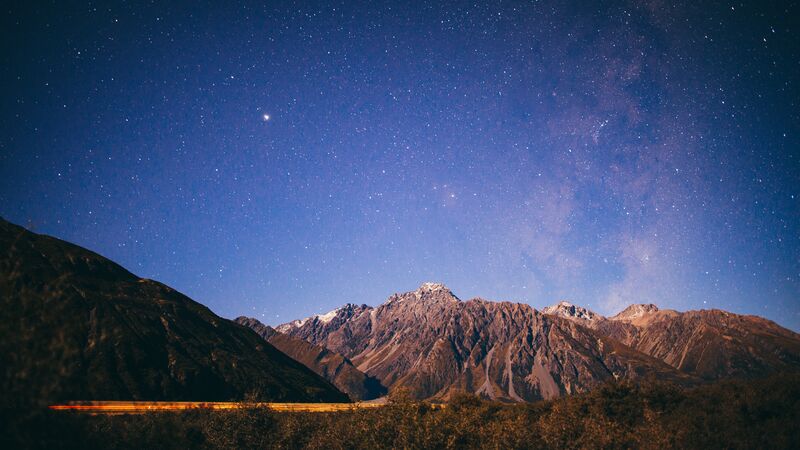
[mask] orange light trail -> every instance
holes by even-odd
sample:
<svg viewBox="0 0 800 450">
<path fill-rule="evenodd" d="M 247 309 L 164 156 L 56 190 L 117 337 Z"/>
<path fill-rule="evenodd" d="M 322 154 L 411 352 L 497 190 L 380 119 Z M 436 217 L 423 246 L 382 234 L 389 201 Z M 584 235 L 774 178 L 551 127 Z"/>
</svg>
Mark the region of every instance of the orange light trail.
<svg viewBox="0 0 800 450">
<path fill-rule="evenodd" d="M 353 403 L 285 403 L 263 402 L 194 402 L 184 401 L 180 402 L 134 401 L 75 401 L 64 404 L 49 405 L 49 410 L 60 411 L 68 411 L 92 414 L 143 414 L 153 412 L 180 411 L 199 409 L 220 410 L 236 410 L 250 408 L 264 408 L 281 412 L 329 412 L 352 411 L 359 409 L 369 409 L 383 407 L 384 403 L 357 402 Z M 431 408 L 438 409 L 445 408 L 444 404 L 430 404 Z"/>
</svg>

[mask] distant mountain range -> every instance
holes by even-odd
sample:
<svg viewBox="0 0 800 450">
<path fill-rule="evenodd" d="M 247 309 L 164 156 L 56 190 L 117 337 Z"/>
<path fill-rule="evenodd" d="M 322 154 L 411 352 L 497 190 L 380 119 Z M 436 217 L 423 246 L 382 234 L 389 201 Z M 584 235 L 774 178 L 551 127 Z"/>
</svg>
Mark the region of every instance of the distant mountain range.
<svg viewBox="0 0 800 450">
<path fill-rule="evenodd" d="M 349 401 L 346 396 L 325 380 L 275 348 L 249 329 L 217 316 L 205 307 L 161 283 L 140 278 L 100 255 L 61 240 L 33 233 L 0 218 L 0 388 L 1 406 L 10 407 L 70 400 L 190 400 L 203 401 L 244 399 L 279 401 Z"/>
<path fill-rule="evenodd" d="M 368 377 L 373 377 L 390 389 L 405 387 L 417 398 L 447 399 L 452 393 L 464 391 L 501 401 L 529 401 L 585 391 L 608 379 L 641 379 L 652 377 L 687 385 L 731 376 L 746 377 L 800 369 L 800 335 L 759 317 L 738 315 L 719 310 L 679 312 L 659 309 L 654 305 L 632 305 L 614 317 L 606 318 L 587 309 L 564 302 L 538 311 L 526 304 L 488 301 L 478 298 L 462 302 L 444 285 L 426 282 L 415 291 L 394 295 L 378 307 L 348 304 L 329 313 L 283 324 L 271 331 L 270 343 L 281 335 L 302 339 L 317 349 L 324 348 L 348 360 Z M 290 355 L 300 360 L 305 359 L 296 345 Z"/>
<path fill-rule="evenodd" d="M 749 315 L 739 315 L 716 309 L 682 312 L 671 310 L 661 310 L 654 304 L 632 305 L 613 317 L 607 318 L 585 309 L 563 302 L 545 309 L 546 313 L 569 319 L 617 340 L 641 352 L 659 359 L 679 370 L 709 380 L 733 376 L 738 377 L 758 376 L 781 371 L 796 370 L 800 365 L 800 335 L 763 318 Z"/>
</svg>

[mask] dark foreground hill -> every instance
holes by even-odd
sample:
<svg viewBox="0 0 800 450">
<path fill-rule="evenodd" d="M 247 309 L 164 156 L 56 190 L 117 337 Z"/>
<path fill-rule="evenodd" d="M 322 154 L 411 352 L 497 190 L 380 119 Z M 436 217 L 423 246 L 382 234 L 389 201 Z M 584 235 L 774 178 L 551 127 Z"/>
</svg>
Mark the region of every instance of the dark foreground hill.
<svg viewBox="0 0 800 450">
<path fill-rule="evenodd" d="M 3 407 L 15 407 L 76 399 L 187 400 L 207 401 L 252 398 L 280 401 L 347 401 L 347 397 L 326 381 L 273 347 L 249 329 L 217 316 L 207 308 L 163 284 L 136 276 L 104 257 L 75 245 L 50 237 L 33 233 L 0 219 L 0 387 Z"/>
</svg>

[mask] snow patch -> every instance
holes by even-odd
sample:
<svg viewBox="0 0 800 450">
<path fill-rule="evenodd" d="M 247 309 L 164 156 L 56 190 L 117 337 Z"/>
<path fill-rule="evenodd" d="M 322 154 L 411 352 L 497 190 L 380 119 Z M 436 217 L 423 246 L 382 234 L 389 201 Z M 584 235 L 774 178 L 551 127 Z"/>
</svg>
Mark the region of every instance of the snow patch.
<svg viewBox="0 0 800 450">
<path fill-rule="evenodd" d="M 336 317 L 337 315 L 343 308 L 337 308 L 327 313 L 319 315 L 314 315 L 303 319 L 295 320 L 291 322 L 281 325 L 275 328 L 278 332 L 285 332 L 293 329 L 300 328 L 308 322 L 315 319 L 324 324 L 328 323 Z"/>
<path fill-rule="evenodd" d="M 319 321 L 323 323 L 328 323 L 336 317 L 341 308 L 337 308 L 325 314 L 316 316 Z"/>
<path fill-rule="evenodd" d="M 420 286 L 419 291 L 434 291 L 447 290 L 446 286 L 440 283 L 430 282 L 425 282 Z"/>
<path fill-rule="evenodd" d="M 304 318 L 306 319 L 295 320 L 291 322 L 274 327 L 278 332 L 285 333 L 290 330 L 302 327 L 310 318 Z"/>
</svg>

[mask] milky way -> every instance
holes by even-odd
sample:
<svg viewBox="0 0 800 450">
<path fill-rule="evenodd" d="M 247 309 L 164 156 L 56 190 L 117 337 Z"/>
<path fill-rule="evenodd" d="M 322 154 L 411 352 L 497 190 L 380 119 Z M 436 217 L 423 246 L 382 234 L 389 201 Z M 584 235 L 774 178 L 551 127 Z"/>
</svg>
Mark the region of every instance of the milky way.
<svg viewBox="0 0 800 450">
<path fill-rule="evenodd" d="M 229 318 L 246 313 L 273 324 L 329 310 L 346 302 L 378 304 L 393 292 L 411 290 L 426 280 L 444 282 L 459 296 L 527 302 L 537 308 L 565 299 L 611 315 L 629 303 L 647 302 L 681 310 L 715 308 L 764 316 L 800 330 L 800 141 L 798 5 L 685 2 L 541 2 L 458 4 L 321 2 L 162 5 L 90 4 L 3 7 L 0 76 L 0 216 L 93 249 L 142 276 L 162 280 Z"/>
</svg>

